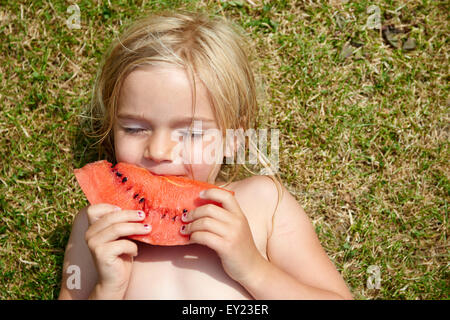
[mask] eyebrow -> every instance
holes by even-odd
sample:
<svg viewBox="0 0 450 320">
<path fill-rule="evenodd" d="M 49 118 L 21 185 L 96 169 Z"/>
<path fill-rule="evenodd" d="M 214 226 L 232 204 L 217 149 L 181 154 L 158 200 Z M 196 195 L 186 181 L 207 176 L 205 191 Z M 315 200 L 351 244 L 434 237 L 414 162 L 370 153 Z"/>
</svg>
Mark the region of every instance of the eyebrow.
<svg viewBox="0 0 450 320">
<path fill-rule="evenodd" d="M 172 121 L 172 124 L 175 125 L 191 124 L 192 121 L 200 121 L 209 123 L 213 123 L 216 121 L 213 119 L 211 119 L 203 117 L 193 117 L 195 118 L 190 117 L 186 117 L 186 118 L 179 119 Z M 117 118 L 121 120 L 136 120 L 140 121 L 151 122 L 150 120 L 144 117 L 131 114 L 119 114 L 118 113 Z"/>
</svg>

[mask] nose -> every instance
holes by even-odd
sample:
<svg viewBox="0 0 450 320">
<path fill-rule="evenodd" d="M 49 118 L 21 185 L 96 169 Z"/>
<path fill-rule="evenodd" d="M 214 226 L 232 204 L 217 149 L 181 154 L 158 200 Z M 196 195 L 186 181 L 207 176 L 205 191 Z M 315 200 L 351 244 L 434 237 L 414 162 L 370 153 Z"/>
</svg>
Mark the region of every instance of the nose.
<svg viewBox="0 0 450 320">
<path fill-rule="evenodd" d="M 144 157 L 158 163 L 166 161 L 172 162 L 173 158 L 172 151 L 174 142 L 171 139 L 170 133 L 162 131 L 154 131 L 147 141 L 146 146 L 144 153 Z"/>
</svg>

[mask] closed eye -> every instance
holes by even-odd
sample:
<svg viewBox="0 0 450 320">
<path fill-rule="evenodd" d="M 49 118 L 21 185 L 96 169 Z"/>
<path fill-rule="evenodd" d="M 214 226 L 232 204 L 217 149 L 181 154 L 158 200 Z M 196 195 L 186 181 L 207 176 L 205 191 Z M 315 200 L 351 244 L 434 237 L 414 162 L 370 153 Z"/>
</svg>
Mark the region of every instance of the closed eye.
<svg viewBox="0 0 450 320">
<path fill-rule="evenodd" d="M 204 133 L 203 131 L 193 131 L 185 130 L 187 131 L 182 131 L 181 134 L 186 137 L 189 136 L 192 138 L 197 139 L 203 137 Z"/>
<path fill-rule="evenodd" d="M 124 129 L 125 133 L 134 134 L 144 131 L 146 129 L 140 128 L 131 128 L 123 127 L 123 131 Z"/>
</svg>

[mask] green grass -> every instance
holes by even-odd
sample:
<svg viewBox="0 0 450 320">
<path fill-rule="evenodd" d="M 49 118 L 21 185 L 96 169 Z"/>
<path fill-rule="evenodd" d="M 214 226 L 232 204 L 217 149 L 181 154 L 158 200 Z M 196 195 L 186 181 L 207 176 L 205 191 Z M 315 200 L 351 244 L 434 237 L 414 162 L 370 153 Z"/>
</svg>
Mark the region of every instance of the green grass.
<svg viewBox="0 0 450 320">
<path fill-rule="evenodd" d="M 323 246 L 342 274 L 357 299 L 449 299 L 448 245 L 449 159 L 448 13 L 450 8 L 446 1 L 375 1 L 371 3 L 379 6 L 383 24 L 407 28 L 407 33 L 400 36 L 415 38 L 417 47 L 410 51 L 392 48 L 377 31 L 364 29 L 368 18 L 366 1 L 326 1 L 309 4 L 297 1 L 255 1 L 256 7 L 245 1 L 110 1 L 78 1 L 81 13 L 81 30 L 66 27 L 68 1 L 0 1 L 0 215 L 0 299 L 52 299 L 58 296 L 63 256 L 73 217 L 86 202 L 74 179 L 72 169 L 95 159 L 95 153 L 80 132 L 81 112 L 88 103 L 98 61 L 113 37 L 123 26 L 146 10 L 181 7 L 191 9 L 200 8 L 228 16 L 247 31 L 256 49 L 255 66 L 266 96 L 261 105 L 260 122 L 263 127 L 280 128 L 280 173 L 285 184 L 303 206 L 313 222 Z M 379 266 L 381 273 L 381 289 L 369 289 L 366 285 L 370 265 Z M 351 49 L 345 59 L 345 47 Z"/>
</svg>

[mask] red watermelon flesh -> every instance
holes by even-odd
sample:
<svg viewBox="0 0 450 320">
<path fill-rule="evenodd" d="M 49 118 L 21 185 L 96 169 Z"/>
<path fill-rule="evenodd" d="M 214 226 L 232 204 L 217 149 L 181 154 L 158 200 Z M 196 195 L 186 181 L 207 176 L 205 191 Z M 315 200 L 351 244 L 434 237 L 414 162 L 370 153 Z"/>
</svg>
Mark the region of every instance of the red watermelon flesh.
<svg viewBox="0 0 450 320">
<path fill-rule="evenodd" d="M 143 168 L 125 163 L 119 163 L 114 166 L 106 160 L 86 164 L 83 168 L 74 170 L 76 178 L 90 204 L 107 203 L 118 206 L 124 210 L 143 210 L 146 216 L 142 223 L 152 225 L 152 231 L 147 235 L 134 235 L 129 238 L 151 244 L 171 246 L 188 244 L 188 236 L 181 234 L 180 230 L 183 223 L 180 218 L 184 212 L 192 210 L 204 204 L 212 203 L 221 206 L 218 202 L 199 198 L 199 193 L 203 190 L 214 188 L 220 188 L 212 184 L 188 179 L 183 177 L 155 175 Z"/>
</svg>

